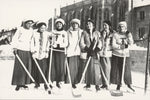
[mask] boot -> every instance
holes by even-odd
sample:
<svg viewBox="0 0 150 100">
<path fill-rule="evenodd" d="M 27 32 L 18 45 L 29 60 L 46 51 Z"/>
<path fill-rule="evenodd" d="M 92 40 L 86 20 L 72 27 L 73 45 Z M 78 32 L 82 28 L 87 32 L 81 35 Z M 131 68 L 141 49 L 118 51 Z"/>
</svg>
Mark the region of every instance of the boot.
<svg viewBox="0 0 150 100">
<path fill-rule="evenodd" d="M 84 86 L 84 88 L 90 88 L 91 87 L 90 84 L 86 84 L 88 85 Z"/>
<path fill-rule="evenodd" d="M 72 84 L 72 88 L 75 88 L 73 89 L 77 88 L 75 84 Z"/>
<path fill-rule="evenodd" d="M 129 83 L 128 85 L 127 85 L 129 89 L 133 92 L 135 92 L 135 91 Z"/>
<path fill-rule="evenodd" d="M 48 88 L 46 84 L 44 84 L 44 89 L 47 90 Z M 52 85 L 49 85 L 51 89 L 53 88 Z"/>
<path fill-rule="evenodd" d="M 28 89 L 28 86 L 25 85 L 21 86 L 25 89 Z"/>
<path fill-rule="evenodd" d="M 102 85 L 101 88 L 104 89 L 108 90 L 108 86 L 106 85 Z"/>
<path fill-rule="evenodd" d="M 40 86 L 41 85 L 37 83 L 34 87 L 35 88 L 39 88 Z"/>
<path fill-rule="evenodd" d="M 120 90 L 121 86 L 122 85 L 117 85 L 117 86 L 116 90 Z"/>
<path fill-rule="evenodd" d="M 17 91 L 19 91 L 20 88 L 21 87 L 17 85 L 15 89 Z"/>
<path fill-rule="evenodd" d="M 95 85 L 96 91 L 100 91 L 100 87 L 97 85 Z"/>
<path fill-rule="evenodd" d="M 62 88 L 61 87 L 59 83 L 56 83 L 56 85 L 58 88 Z"/>
</svg>

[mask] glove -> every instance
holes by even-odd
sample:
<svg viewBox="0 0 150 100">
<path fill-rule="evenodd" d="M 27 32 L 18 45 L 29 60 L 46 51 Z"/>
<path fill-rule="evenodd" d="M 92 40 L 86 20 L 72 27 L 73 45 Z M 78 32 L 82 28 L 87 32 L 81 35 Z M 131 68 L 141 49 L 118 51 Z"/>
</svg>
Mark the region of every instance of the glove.
<svg viewBox="0 0 150 100">
<path fill-rule="evenodd" d="M 85 45 L 84 51 L 87 52 L 88 52 L 89 48 L 86 46 Z"/>
<path fill-rule="evenodd" d="M 92 50 L 96 42 L 95 37 L 91 43 L 90 47 Z M 97 44 L 96 45 L 97 47 Z M 95 49 L 95 48 L 94 47 L 94 49 Z"/>
<path fill-rule="evenodd" d="M 100 51 L 100 50 L 97 46 L 94 51 L 96 52 L 96 53 Z"/>
<path fill-rule="evenodd" d="M 88 57 L 90 56 L 94 56 L 95 53 L 94 50 L 90 49 L 87 53 Z"/>
<path fill-rule="evenodd" d="M 125 44 L 125 48 L 128 48 L 128 46 L 129 45 Z"/>
<path fill-rule="evenodd" d="M 13 54 L 16 55 L 18 51 L 17 49 L 14 49 Z"/>
</svg>

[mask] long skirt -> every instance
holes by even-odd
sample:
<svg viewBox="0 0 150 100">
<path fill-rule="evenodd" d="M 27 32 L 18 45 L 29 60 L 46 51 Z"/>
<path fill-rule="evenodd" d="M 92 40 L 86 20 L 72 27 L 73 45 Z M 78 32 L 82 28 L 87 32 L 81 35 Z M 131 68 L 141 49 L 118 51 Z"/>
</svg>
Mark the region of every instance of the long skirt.
<svg viewBox="0 0 150 100">
<path fill-rule="evenodd" d="M 33 69 L 35 70 L 32 70 L 32 74 L 34 78 L 37 83 L 44 83 L 44 80 L 38 68 L 37 67 L 36 63 L 35 62 L 34 60 L 33 62 Z M 48 80 L 48 76 L 46 72 L 47 72 L 48 68 L 48 65 L 47 58 L 45 58 L 40 60 L 36 59 L 36 60 L 40 67 L 40 68 L 42 71 L 46 79 Z"/>
<path fill-rule="evenodd" d="M 78 83 L 78 77 L 79 63 L 79 58 L 81 57 L 77 56 L 71 56 L 73 57 L 68 57 L 68 63 L 70 72 L 71 80 L 72 84 L 74 84 Z M 68 81 L 68 72 L 67 74 L 67 83 Z"/>
<path fill-rule="evenodd" d="M 64 81 L 65 71 L 65 54 L 63 52 L 53 51 L 52 59 L 51 74 L 51 80 L 52 82 L 55 81 L 57 82 Z"/>
<path fill-rule="evenodd" d="M 86 60 L 87 59 L 81 59 L 80 57 L 80 62 L 78 72 L 78 82 L 80 82 L 82 75 L 83 72 L 85 68 Z"/>
<path fill-rule="evenodd" d="M 31 82 L 31 81 L 29 77 L 23 68 L 21 64 L 17 58 L 15 57 L 14 69 L 13 72 L 12 81 L 12 85 L 21 85 L 30 84 Z M 28 51 L 17 50 L 18 55 L 22 61 L 29 72 L 30 74 L 31 72 L 32 67 L 30 66 L 32 66 L 31 63 L 32 62 L 31 59 L 31 53 Z"/>
<path fill-rule="evenodd" d="M 86 84 L 90 85 L 91 84 L 96 85 L 100 85 L 102 83 L 101 80 L 101 73 L 99 60 L 93 57 L 92 57 L 87 70 L 85 79 L 86 83 Z"/>
<path fill-rule="evenodd" d="M 112 58 L 112 65 L 110 78 L 110 82 L 113 84 L 121 85 L 122 70 L 123 66 L 123 59 L 125 58 L 121 57 L 118 57 L 113 55 Z M 126 62 L 130 60 L 130 59 L 128 56 L 126 59 L 125 65 L 124 80 L 125 84 L 132 84 L 131 70 L 130 65 Z"/>
<path fill-rule="evenodd" d="M 111 61 L 110 57 L 100 57 L 100 63 L 101 65 L 106 78 L 107 78 L 108 82 L 110 82 L 110 75 L 111 65 Z M 103 85 L 107 85 L 103 75 L 102 76 L 102 83 Z"/>
</svg>

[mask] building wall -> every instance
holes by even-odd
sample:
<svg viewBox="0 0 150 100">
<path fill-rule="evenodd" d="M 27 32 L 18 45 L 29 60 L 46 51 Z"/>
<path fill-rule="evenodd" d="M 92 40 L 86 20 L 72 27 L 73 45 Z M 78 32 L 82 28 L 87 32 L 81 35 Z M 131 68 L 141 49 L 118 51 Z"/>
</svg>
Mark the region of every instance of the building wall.
<svg viewBox="0 0 150 100">
<path fill-rule="evenodd" d="M 127 21 L 129 28 L 130 31 L 132 31 L 131 26 L 132 25 L 131 23 L 130 16 L 131 18 L 130 12 L 131 8 L 131 4 L 130 4 L 132 0 L 84 0 L 84 1 L 76 3 L 71 5 L 66 6 L 62 8 L 61 9 L 61 15 L 60 15 L 66 22 L 66 29 L 70 28 L 69 27 L 69 22 L 70 22 L 72 18 L 79 18 L 81 21 L 81 28 L 85 28 L 86 21 L 89 17 L 90 18 L 95 20 L 97 30 L 102 30 L 102 25 L 104 20 L 110 20 L 114 29 L 117 30 L 117 26 L 120 21 Z M 77 15 L 78 14 L 80 15 Z"/>
<path fill-rule="evenodd" d="M 85 29 L 86 25 L 86 22 L 88 18 L 93 19 L 96 25 L 96 29 L 100 31 L 101 29 L 102 31 L 102 22 L 103 20 L 101 19 L 107 20 L 111 20 L 111 12 L 112 14 L 111 4 L 112 0 L 104 0 L 104 9 L 102 4 L 103 0 L 85 0 L 81 2 L 80 2 L 61 8 L 61 13 L 60 17 L 64 19 L 66 22 L 66 27 L 65 29 L 67 30 L 69 28 L 71 19 L 76 18 L 80 19 L 81 21 L 81 28 L 84 29 Z M 104 10 L 104 14 L 102 18 L 102 13 Z"/>
<path fill-rule="evenodd" d="M 131 23 L 130 25 L 130 19 L 129 21 L 130 17 L 130 14 L 129 13 L 131 9 L 128 9 L 131 7 L 129 6 L 130 0 L 115 0 L 114 4 L 113 2 L 112 5 L 113 19 L 113 27 L 116 31 L 117 29 L 118 23 L 121 21 L 127 21 L 128 27 L 129 25 L 128 30 L 131 31 L 130 27 Z"/>
<path fill-rule="evenodd" d="M 134 38 L 135 40 L 142 39 L 140 40 L 147 38 L 147 36 L 149 33 L 150 18 L 150 12 L 149 8 L 150 10 L 150 5 L 146 5 L 148 6 L 136 7 L 134 10 L 134 21 L 133 19 L 134 23 L 134 27 L 133 25 L 134 29 L 134 35 L 135 33 Z M 147 41 L 146 40 L 138 43 L 136 43 L 140 46 L 148 47 L 147 46 Z M 143 13 L 144 11 L 144 15 Z"/>
<path fill-rule="evenodd" d="M 109 20 L 112 22 L 112 26 L 114 30 L 117 30 L 118 23 L 121 21 L 126 21 L 128 25 L 128 29 L 131 33 L 132 31 L 133 37 L 134 39 L 139 46 L 143 46 L 146 47 L 147 43 L 147 41 L 140 41 L 138 35 L 139 37 L 139 28 L 145 27 L 145 37 L 148 32 L 148 22 L 149 24 L 148 18 L 150 18 L 149 9 L 150 8 L 145 6 L 141 7 L 138 7 L 134 4 L 140 4 L 138 3 L 142 4 L 138 6 L 140 6 L 143 4 L 145 4 L 146 0 L 142 1 L 138 0 L 83 0 L 83 1 L 75 3 L 76 4 L 68 5 L 66 6 L 61 8 L 60 12 L 60 17 L 64 19 L 66 23 L 65 30 L 67 30 L 70 26 L 70 22 L 73 18 L 77 18 L 81 20 L 81 28 L 84 29 L 86 28 L 86 22 L 88 18 L 90 18 L 94 20 L 96 25 L 96 29 L 100 31 L 102 30 L 103 22 L 105 20 Z M 146 10 L 145 13 L 146 13 L 145 20 L 139 21 L 137 17 L 138 17 L 136 13 L 139 13 L 140 10 Z M 135 5 L 137 7 L 134 9 Z"/>
</svg>

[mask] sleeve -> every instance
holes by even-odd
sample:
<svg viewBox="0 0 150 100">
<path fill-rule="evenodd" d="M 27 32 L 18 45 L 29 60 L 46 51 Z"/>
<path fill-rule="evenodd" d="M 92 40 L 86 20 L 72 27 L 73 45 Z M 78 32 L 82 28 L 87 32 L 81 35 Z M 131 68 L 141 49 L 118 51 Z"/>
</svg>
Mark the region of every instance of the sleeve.
<svg viewBox="0 0 150 100">
<path fill-rule="evenodd" d="M 83 32 L 81 36 L 80 42 L 79 43 L 81 50 L 85 50 L 84 49 L 86 46 L 84 39 L 85 41 L 84 36 L 85 38 L 85 32 Z"/>
<path fill-rule="evenodd" d="M 70 44 L 70 43 L 69 40 L 70 42 L 69 36 L 69 32 L 70 34 L 69 29 L 67 32 L 68 44 L 66 48 L 68 48 Z"/>
<path fill-rule="evenodd" d="M 63 39 L 64 37 L 62 46 L 65 48 L 68 46 L 68 35 L 66 34 L 69 34 L 65 31 L 63 35 Z"/>
<path fill-rule="evenodd" d="M 128 40 L 127 40 L 129 45 L 132 45 L 133 43 L 133 38 L 131 33 L 129 33 L 128 36 Z"/>
<path fill-rule="evenodd" d="M 98 42 L 97 47 L 100 51 L 102 48 L 102 39 L 100 39 L 101 37 L 100 32 L 98 32 L 98 36 L 97 40 Z"/>
<path fill-rule="evenodd" d="M 12 43 L 11 44 L 14 49 L 17 49 L 17 46 L 19 41 L 18 40 L 21 34 L 21 32 L 20 28 L 18 29 L 17 30 L 12 39 Z"/>
<path fill-rule="evenodd" d="M 32 53 L 36 51 L 35 48 L 35 36 L 33 32 L 33 35 L 31 39 L 31 51 Z"/>
<path fill-rule="evenodd" d="M 52 37 L 52 33 L 49 33 L 47 37 L 47 41 L 46 50 L 47 53 L 49 51 L 50 43 L 49 38 Z"/>
<path fill-rule="evenodd" d="M 117 42 L 117 35 L 115 33 L 112 38 L 112 48 L 115 49 L 120 49 L 120 46 Z"/>
</svg>

